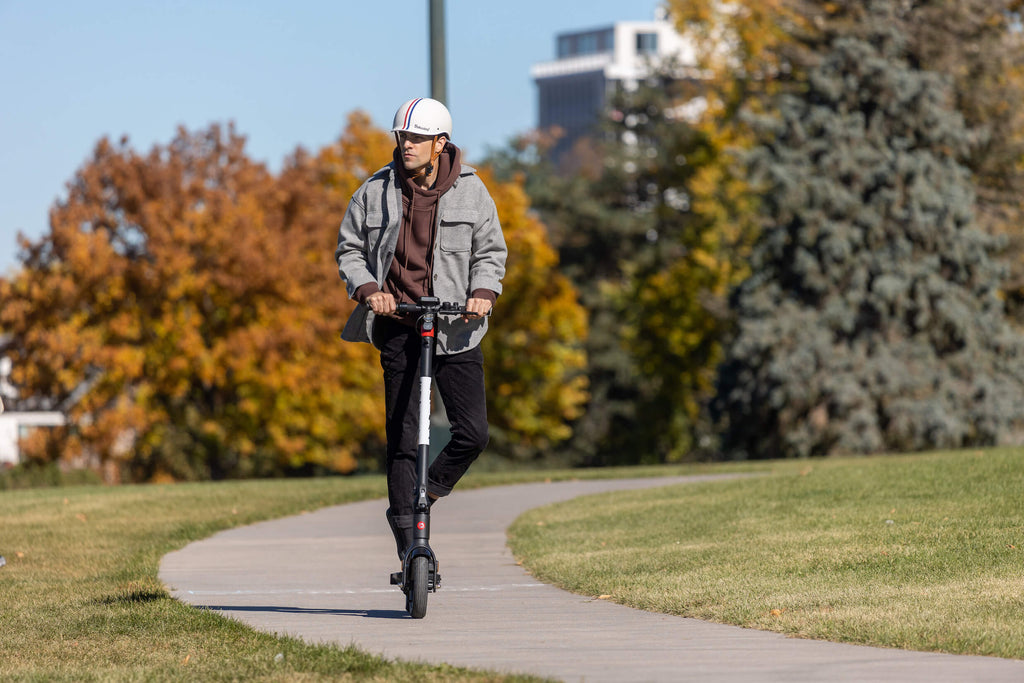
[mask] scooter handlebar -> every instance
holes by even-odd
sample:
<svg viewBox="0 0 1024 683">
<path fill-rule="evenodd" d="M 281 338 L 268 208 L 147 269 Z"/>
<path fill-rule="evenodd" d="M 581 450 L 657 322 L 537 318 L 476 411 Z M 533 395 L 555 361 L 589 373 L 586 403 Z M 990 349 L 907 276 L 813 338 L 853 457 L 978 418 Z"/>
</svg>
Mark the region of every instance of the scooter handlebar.
<svg viewBox="0 0 1024 683">
<path fill-rule="evenodd" d="M 424 302 L 422 298 L 420 303 L 401 303 L 397 304 L 397 313 L 402 314 L 421 314 L 430 311 L 443 315 L 462 315 L 479 316 L 480 314 L 474 313 L 467 310 L 464 305 L 452 302 L 441 302 L 438 300 L 428 300 L 431 298 L 424 297 L 428 301 Z M 489 317 L 491 313 L 490 309 L 485 315 Z"/>
</svg>

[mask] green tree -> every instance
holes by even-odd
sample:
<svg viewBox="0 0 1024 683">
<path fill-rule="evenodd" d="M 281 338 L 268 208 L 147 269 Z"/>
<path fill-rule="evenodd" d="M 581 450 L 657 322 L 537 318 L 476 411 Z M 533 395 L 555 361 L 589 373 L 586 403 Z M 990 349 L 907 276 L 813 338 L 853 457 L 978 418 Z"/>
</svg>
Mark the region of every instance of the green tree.
<svg viewBox="0 0 1024 683">
<path fill-rule="evenodd" d="M 712 139 L 699 119 L 700 89 L 692 79 L 680 78 L 680 65 L 667 64 L 634 89 L 621 89 L 611 100 L 605 123 L 590 137 L 579 142 L 558 170 L 547 158 L 543 134 L 524 140 L 492 160 L 500 174 L 525 176 L 525 187 L 559 251 L 560 268 L 575 284 L 590 315 L 587 355 L 591 397 L 571 444 L 575 461 L 589 464 L 613 464 L 672 461 L 691 456 L 701 422 L 701 408 L 711 394 L 715 368 L 727 326 L 725 297 L 730 287 L 740 281 L 753 223 L 733 219 L 741 195 L 727 161 L 725 138 Z"/>
<path fill-rule="evenodd" d="M 1022 0 L 960 0 L 956 2 L 934 1 L 911 3 L 900 20 L 908 39 L 908 51 L 912 60 L 923 68 L 951 76 L 954 107 L 964 116 L 966 126 L 977 134 L 963 162 L 971 172 L 976 191 L 975 216 L 979 227 L 989 233 L 1006 238 L 1006 248 L 999 256 L 1010 269 L 1001 289 L 1008 305 L 1008 311 L 1018 326 L 1024 325 L 1024 212 L 1020 199 L 1024 191 L 1024 108 L 1013 104 L 1024 100 L 1024 30 L 1021 23 Z"/>
<path fill-rule="evenodd" d="M 752 256 L 752 276 L 736 291 L 733 302 L 739 327 L 720 372 L 716 407 L 724 427 L 724 450 L 731 457 L 786 457 L 1003 443 L 1020 438 L 1024 425 L 1024 350 L 1007 323 L 998 293 L 1001 271 L 992 258 L 995 242 L 972 226 L 973 193 L 969 171 L 958 162 L 966 156 L 972 139 L 949 101 L 949 84 L 936 74 L 912 68 L 891 4 L 873 2 L 856 35 L 831 37 L 826 57 L 809 72 L 806 92 L 779 98 L 779 117 L 761 119 L 762 144 L 751 158 L 751 169 L 762 183 L 765 226 Z"/>
<path fill-rule="evenodd" d="M 953 104 L 976 137 L 961 161 L 971 172 L 976 189 L 975 220 L 981 230 L 1008 238 L 1000 259 L 1011 268 L 1002 290 L 1017 325 L 1024 322 L 1024 221 L 1019 200 L 1024 188 L 1024 108 L 1013 105 L 1024 97 L 1024 32 L 1021 20 L 1022 0 L 919 0 L 912 2 L 890 2 L 891 21 L 906 37 L 906 59 L 912 66 L 948 75 L 951 79 Z M 804 88 L 807 71 L 827 52 L 834 38 L 856 33 L 868 10 L 863 0 L 831 0 L 825 3 L 808 0 L 671 0 L 669 4 L 679 29 L 697 43 L 702 68 L 708 75 L 710 105 L 717 130 L 742 134 L 743 124 L 734 114 L 744 111 L 762 112 L 771 107 L 771 96 L 783 90 Z"/>
</svg>

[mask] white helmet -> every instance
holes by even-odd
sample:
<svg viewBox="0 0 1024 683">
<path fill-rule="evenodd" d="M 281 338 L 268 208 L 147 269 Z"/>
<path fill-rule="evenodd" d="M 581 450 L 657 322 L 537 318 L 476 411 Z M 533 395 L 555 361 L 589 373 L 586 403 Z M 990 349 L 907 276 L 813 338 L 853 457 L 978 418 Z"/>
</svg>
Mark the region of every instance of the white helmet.
<svg viewBox="0 0 1024 683">
<path fill-rule="evenodd" d="M 439 101 L 428 98 L 415 98 L 404 103 L 395 114 L 392 133 L 407 132 L 432 136 L 445 135 L 450 141 L 452 129 L 452 118 L 447 108 Z"/>
</svg>

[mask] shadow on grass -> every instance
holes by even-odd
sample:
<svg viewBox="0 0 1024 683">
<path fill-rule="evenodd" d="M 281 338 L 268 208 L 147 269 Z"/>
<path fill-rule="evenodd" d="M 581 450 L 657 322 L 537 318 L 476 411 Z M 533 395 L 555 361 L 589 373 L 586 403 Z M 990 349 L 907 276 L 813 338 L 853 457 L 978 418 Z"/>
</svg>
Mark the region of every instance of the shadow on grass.
<svg viewBox="0 0 1024 683">
<path fill-rule="evenodd" d="M 261 606 L 255 605 L 233 606 L 207 605 L 195 605 L 196 608 L 214 611 L 235 612 L 260 612 L 314 615 L 355 616 L 367 618 L 388 619 L 403 619 L 410 618 L 405 610 L 372 610 L 350 609 L 306 608 L 281 606 Z"/>
<path fill-rule="evenodd" d="M 136 604 L 140 604 L 159 601 L 160 600 L 171 599 L 169 594 L 166 591 L 157 589 L 136 589 L 123 591 L 97 599 L 95 603 L 101 605 Z"/>
</svg>

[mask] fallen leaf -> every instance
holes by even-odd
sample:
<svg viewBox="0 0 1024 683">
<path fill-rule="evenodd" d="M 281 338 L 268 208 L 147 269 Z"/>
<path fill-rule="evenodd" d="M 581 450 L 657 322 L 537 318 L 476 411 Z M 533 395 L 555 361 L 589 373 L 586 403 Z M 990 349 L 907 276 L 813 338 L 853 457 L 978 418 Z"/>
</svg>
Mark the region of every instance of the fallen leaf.
<svg viewBox="0 0 1024 683">
<path fill-rule="evenodd" d="M 770 611 L 770 615 L 776 617 L 781 616 L 781 615 L 785 610 L 785 608 L 781 609 L 773 609 Z"/>
<path fill-rule="evenodd" d="M 87 521 L 87 520 L 86 516 L 82 513 L 78 513 L 74 516 L 80 521 L 83 522 L 83 523 Z"/>
<path fill-rule="evenodd" d="M 602 600 L 606 600 L 611 598 L 613 596 L 609 594 L 603 594 L 598 596 L 598 599 Z"/>
<path fill-rule="evenodd" d="M 19 559 L 23 559 L 25 556 L 24 552 L 19 551 L 17 552 L 16 553 L 16 557 Z"/>
<path fill-rule="evenodd" d="M 182 663 L 183 665 L 187 665 L 189 663 L 191 655 L 189 653 L 184 659 Z"/>
</svg>

